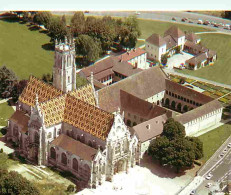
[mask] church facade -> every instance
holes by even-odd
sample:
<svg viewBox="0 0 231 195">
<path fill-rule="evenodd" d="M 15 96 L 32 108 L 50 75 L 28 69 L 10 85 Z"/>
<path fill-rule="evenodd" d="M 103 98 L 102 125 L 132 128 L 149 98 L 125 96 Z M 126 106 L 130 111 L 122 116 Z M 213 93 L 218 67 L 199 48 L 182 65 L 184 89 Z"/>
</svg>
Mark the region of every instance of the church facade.
<svg viewBox="0 0 231 195">
<path fill-rule="evenodd" d="M 6 138 L 18 144 L 20 155 L 24 156 L 29 160 L 39 165 L 53 166 L 72 173 L 89 187 L 96 187 L 101 184 L 106 180 L 113 181 L 113 175 L 120 171 L 128 172 L 130 167 L 133 167 L 137 161 L 137 148 L 138 140 L 136 136 L 131 134 L 124 122 L 124 117 L 119 110 L 113 114 L 105 111 L 99 108 L 97 95 L 94 89 L 93 82 L 83 87 L 76 89 L 76 73 L 74 60 L 75 58 L 75 47 L 73 41 L 65 39 L 65 43 L 56 43 L 55 50 L 55 63 L 53 69 L 53 86 L 46 83 L 32 76 L 30 78 L 27 85 L 20 96 L 16 110 L 9 120 Z"/>
</svg>

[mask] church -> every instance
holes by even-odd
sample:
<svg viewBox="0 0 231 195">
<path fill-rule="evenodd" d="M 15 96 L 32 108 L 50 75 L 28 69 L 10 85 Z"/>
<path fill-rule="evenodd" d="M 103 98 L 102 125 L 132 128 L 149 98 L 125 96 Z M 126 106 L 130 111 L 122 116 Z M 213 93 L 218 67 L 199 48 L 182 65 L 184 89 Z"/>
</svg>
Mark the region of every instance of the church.
<svg viewBox="0 0 231 195">
<path fill-rule="evenodd" d="M 72 173 L 89 187 L 96 187 L 106 181 L 112 181 L 114 174 L 121 171 L 128 172 L 130 167 L 132 167 L 136 164 L 137 158 L 136 153 L 138 141 L 137 137 L 131 134 L 124 122 L 124 117 L 119 110 L 113 114 L 99 108 L 97 94 L 94 89 L 93 82 L 83 87 L 76 89 L 75 47 L 74 41 L 65 39 L 64 43 L 55 43 L 55 61 L 53 69 L 53 86 L 46 83 L 32 76 L 29 79 L 28 83 L 19 98 L 15 113 L 10 118 L 8 124 L 8 130 L 5 138 L 12 141 L 18 145 L 20 154 L 36 164 L 47 166 L 53 166 Z"/>
<path fill-rule="evenodd" d="M 126 172 L 140 162 L 148 148 L 151 141 L 163 133 L 163 125 L 168 118 L 173 118 L 185 127 L 186 135 L 191 136 L 198 132 L 216 125 L 221 121 L 223 106 L 219 101 L 170 80 L 164 71 L 159 67 L 153 67 L 139 71 L 119 81 L 106 86 L 96 91 L 94 84 L 96 74 L 92 72 L 89 77 L 90 83 L 82 87 L 76 89 L 75 48 L 74 41 L 65 39 L 65 43 L 55 42 L 55 62 L 53 68 L 53 85 L 48 84 L 30 75 L 28 83 L 19 98 L 15 113 L 9 118 L 6 139 L 17 144 L 20 154 L 37 165 L 52 166 L 72 173 L 88 187 L 94 188 L 106 181 L 112 181 L 115 174 L 119 172 Z"/>
</svg>

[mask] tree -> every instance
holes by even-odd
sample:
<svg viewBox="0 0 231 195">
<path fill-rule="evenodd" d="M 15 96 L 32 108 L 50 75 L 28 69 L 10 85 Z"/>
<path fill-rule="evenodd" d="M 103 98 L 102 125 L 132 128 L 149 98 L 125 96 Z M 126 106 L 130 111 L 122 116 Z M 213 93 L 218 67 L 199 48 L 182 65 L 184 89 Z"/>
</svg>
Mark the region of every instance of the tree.
<svg viewBox="0 0 231 195">
<path fill-rule="evenodd" d="M 70 23 L 71 31 L 71 32 L 74 37 L 78 37 L 77 36 L 84 33 L 85 29 L 85 17 L 83 12 L 75 12 L 75 13 L 71 19 L 71 25 Z"/>
<path fill-rule="evenodd" d="M 10 95 L 12 91 L 13 87 L 15 83 L 16 81 L 17 83 L 17 78 L 14 72 L 6 67 L 7 66 L 3 66 L 1 67 L 0 68 L 0 97 L 6 98 L 10 97 Z"/>
<path fill-rule="evenodd" d="M 223 16 L 224 18 L 231 19 L 231 11 L 224 11 Z"/>
<path fill-rule="evenodd" d="M 42 79 L 43 81 L 47 83 L 52 84 L 53 80 L 53 78 L 50 73 L 46 73 L 48 74 L 43 74 Z"/>
<path fill-rule="evenodd" d="M 204 156 L 203 151 L 203 141 L 202 143 L 198 137 L 186 137 L 186 139 L 190 141 L 194 148 L 195 154 L 195 159 L 197 160 L 203 157 Z"/>
<path fill-rule="evenodd" d="M 67 188 L 67 192 L 71 193 L 74 192 L 75 188 L 74 185 L 70 184 Z"/>
<path fill-rule="evenodd" d="M 95 40 L 89 36 L 87 35 L 81 35 L 77 37 L 75 47 L 76 45 L 76 53 L 83 56 L 83 61 L 84 59 L 86 61 L 82 63 L 87 63 L 92 62 L 99 58 L 100 55 L 102 50 L 101 49 L 100 45 L 97 40 Z"/>
<path fill-rule="evenodd" d="M 176 122 L 173 118 L 169 118 L 165 123 L 163 129 L 162 135 L 165 136 L 170 140 L 176 139 L 177 138 L 181 138 L 185 137 L 186 133 L 185 132 L 185 128 L 182 124 L 177 121 Z"/>
<path fill-rule="evenodd" d="M 53 42 L 56 40 L 54 39 L 60 40 L 64 40 L 64 38 L 67 34 L 67 28 L 66 26 L 60 18 L 56 17 L 52 17 L 50 20 L 49 25 L 48 23 L 47 28 L 51 37 L 51 42 Z"/>
<path fill-rule="evenodd" d="M 66 27 L 66 18 L 64 14 L 61 19 L 61 21 Z"/>
<path fill-rule="evenodd" d="M 50 24 L 51 17 L 52 19 L 52 14 L 49 12 L 45 11 L 41 11 L 41 12 L 36 13 L 33 19 L 34 23 L 36 23 L 40 25 L 44 25 L 47 29 L 49 22 Z"/>
<path fill-rule="evenodd" d="M 15 84 L 11 93 L 12 100 L 15 102 L 17 102 L 19 97 L 23 90 L 26 86 L 28 81 L 26 80 L 22 80 L 20 81 L 15 83 Z"/>
<path fill-rule="evenodd" d="M 161 57 L 161 63 L 164 65 L 166 65 L 168 61 L 168 55 L 167 54 L 163 54 Z"/>
<path fill-rule="evenodd" d="M 18 173 L 14 171 L 9 172 L 5 170 L 0 170 L 0 194 L 4 195 L 13 194 L 31 195 L 31 194 L 35 195 L 39 195 L 40 194 L 37 188 L 25 178 L 23 177 Z"/>
<path fill-rule="evenodd" d="M 84 86 L 89 83 L 87 79 L 83 77 L 82 77 L 78 74 L 76 74 L 76 88 L 78 88 Z"/>
</svg>

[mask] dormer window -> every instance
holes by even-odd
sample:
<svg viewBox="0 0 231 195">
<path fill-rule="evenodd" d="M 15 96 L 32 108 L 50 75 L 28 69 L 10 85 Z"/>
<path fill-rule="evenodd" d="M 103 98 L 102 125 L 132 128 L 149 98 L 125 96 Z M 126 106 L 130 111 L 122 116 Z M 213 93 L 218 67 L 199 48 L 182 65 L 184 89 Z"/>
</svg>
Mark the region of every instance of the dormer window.
<svg viewBox="0 0 231 195">
<path fill-rule="evenodd" d="M 149 131 L 150 128 L 150 125 L 149 123 L 146 127 Z"/>
</svg>

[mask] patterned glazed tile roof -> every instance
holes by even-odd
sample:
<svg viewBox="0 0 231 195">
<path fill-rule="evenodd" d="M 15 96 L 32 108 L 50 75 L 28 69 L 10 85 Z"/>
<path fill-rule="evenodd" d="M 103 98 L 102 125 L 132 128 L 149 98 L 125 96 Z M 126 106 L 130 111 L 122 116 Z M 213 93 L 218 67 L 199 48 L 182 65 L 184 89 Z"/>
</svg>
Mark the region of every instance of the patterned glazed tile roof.
<svg viewBox="0 0 231 195">
<path fill-rule="evenodd" d="M 114 117 L 114 115 L 89 104 L 69 95 L 67 95 L 66 100 L 66 104 L 64 114 L 64 122 L 65 122 L 74 126 L 86 132 L 103 140 L 105 140 L 110 130 L 113 123 Z"/>
<path fill-rule="evenodd" d="M 95 106 L 96 104 L 94 94 L 93 88 L 92 88 L 91 84 L 88 84 L 84 86 L 80 88 L 79 88 L 76 90 L 69 93 L 72 96 L 83 101 Z"/>
<path fill-rule="evenodd" d="M 30 76 L 27 86 L 25 88 L 19 98 L 19 101 L 26 104 L 30 106 L 34 106 L 36 94 L 38 95 L 38 98 L 39 102 L 43 102 L 53 98 L 61 95 L 64 94 L 62 91 L 57 89 L 51 85 L 48 84 L 36 78 L 37 77 Z"/>
<path fill-rule="evenodd" d="M 46 126 L 48 127 L 62 122 L 64 117 L 65 104 L 66 94 L 65 95 L 57 97 L 45 102 L 41 103 L 40 106 L 42 112 L 44 116 L 45 127 Z"/>
</svg>

